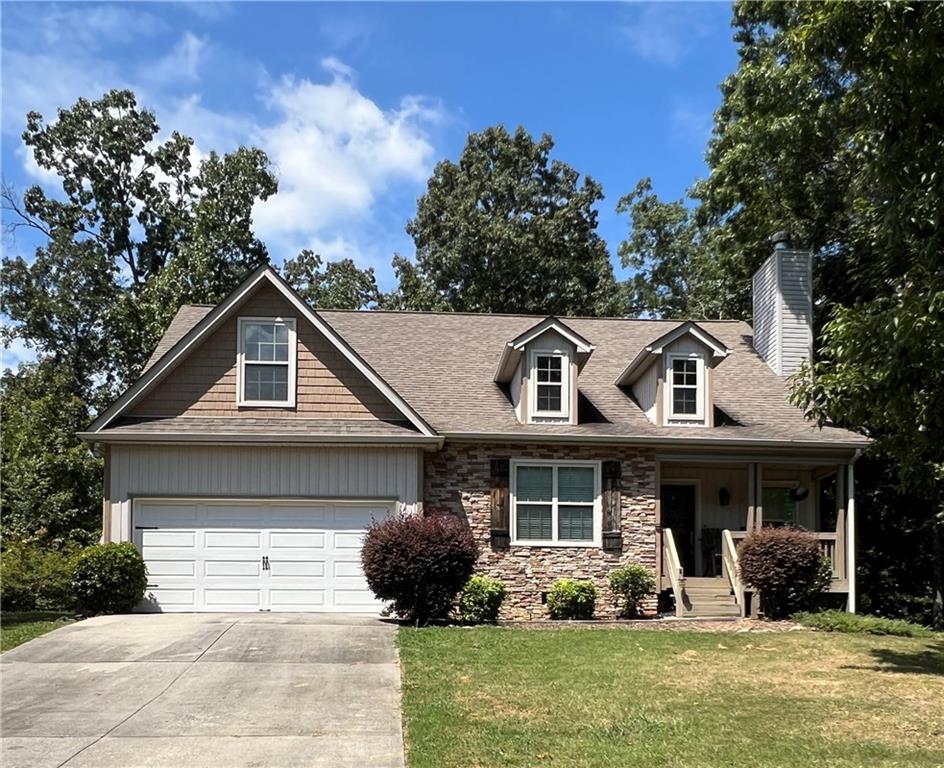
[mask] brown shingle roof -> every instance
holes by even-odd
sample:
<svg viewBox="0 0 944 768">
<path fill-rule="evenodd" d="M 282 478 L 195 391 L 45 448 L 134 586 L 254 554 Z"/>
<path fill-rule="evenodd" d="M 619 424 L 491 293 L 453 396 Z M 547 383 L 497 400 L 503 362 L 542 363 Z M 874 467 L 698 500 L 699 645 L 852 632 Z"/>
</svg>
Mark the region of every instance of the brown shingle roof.
<svg viewBox="0 0 944 768">
<path fill-rule="evenodd" d="M 149 369 L 202 319 L 214 308 L 209 305 L 188 305 L 182 305 L 171 321 L 168 327 L 159 341 L 141 374 Z"/>
<path fill-rule="evenodd" d="M 808 423 L 800 410 L 788 404 L 786 385 L 753 350 L 751 325 L 738 321 L 704 321 L 697 324 L 733 351 L 714 370 L 714 403 L 735 423 L 710 429 L 687 427 L 658 427 L 650 422 L 628 392 L 614 384 L 618 376 L 643 347 L 681 324 L 677 321 L 561 317 L 562 321 L 596 347 L 578 379 L 579 393 L 601 414 L 603 421 L 573 425 L 519 424 L 505 391 L 492 380 L 504 346 L 543 318 L 531 315 L 494 315 L 484 314 L 323 310 L 319 313 L 375 371 L 439 433 L 542 435 L 661 439 L 812 443 L 821 445 L 866 444 L 866 438 L 835 426 L 819 429 Z M 152 356 L 149 366 L 204 317 L 211 307 L 186 305 L 178 312 Z"/>
</svg>

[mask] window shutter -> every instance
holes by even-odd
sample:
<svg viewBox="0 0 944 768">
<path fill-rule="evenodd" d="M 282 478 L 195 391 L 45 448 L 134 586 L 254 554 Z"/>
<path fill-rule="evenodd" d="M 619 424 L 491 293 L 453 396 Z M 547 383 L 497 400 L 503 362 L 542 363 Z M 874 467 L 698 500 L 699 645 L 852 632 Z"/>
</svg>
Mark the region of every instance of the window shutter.
<svg viewBox="0 0 944 768">
<path fill-rule="evenodd" d="M 603 550 L 609 553 L 618 554 L 622 553 L 621 514 L 621 482 L 622 466 L 620 461 L 603 461 L 602 466 L 602 506 Z"/>
<path fill-rule="evenodd" d="M 509 521 L 509 507 L 510 501 L 509 486 L 510 462 L 508 458 L 491 459 L 490 465 L 491 471 L 491 505 L 490 537 L 492 548 L 507 548 L 510 544 Z"/>
</svg>

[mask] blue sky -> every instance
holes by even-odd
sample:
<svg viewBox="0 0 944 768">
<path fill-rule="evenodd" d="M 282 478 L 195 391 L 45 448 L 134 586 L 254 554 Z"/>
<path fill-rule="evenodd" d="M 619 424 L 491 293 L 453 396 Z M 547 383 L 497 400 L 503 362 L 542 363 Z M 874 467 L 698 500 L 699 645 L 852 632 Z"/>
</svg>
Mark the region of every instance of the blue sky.
<svg viewBox="0 0 944 768">
<path fill-rule="evenodd" d="M 52 181 L 32 164 L 19 138 L 29 108 L 51 115 L 80 96 L 95 97 L 114 87 L 131 87 L 156 114 L 164 133 L 176 129 L 195 137 L 198 154 L 252 143 L 268 151 L 280 180 L 280 194 L 254 211 L 256 227 L 277 264 L 308 246 L 333 259 L 351 255 L 360 265 L 375 267 L 382 288 L 392 287 L 391 255 L 414 252 L 403 228 L 437 160 L 457 157 L 468 133 L 499 122 L 554 136 L 556 156 L 602 183 L 607 197 L 600 208 L 600 230 L 614 256 L 629 224 L 613 212 L 617 200 L 648 175 L 661 195 L 677 199 L 704 170 L 703 151 L 720 98 L 718 84 L 737 66 L 728 3 L 586 4 L 313 4 L 301 3 L 161 4 L 3 3 L 2 7 L 2 160 L 4 181 L 18 188 Z M 3 242 L 5 252 L 30 253 L 34 244 L 22 237 Z"/>
</svg>

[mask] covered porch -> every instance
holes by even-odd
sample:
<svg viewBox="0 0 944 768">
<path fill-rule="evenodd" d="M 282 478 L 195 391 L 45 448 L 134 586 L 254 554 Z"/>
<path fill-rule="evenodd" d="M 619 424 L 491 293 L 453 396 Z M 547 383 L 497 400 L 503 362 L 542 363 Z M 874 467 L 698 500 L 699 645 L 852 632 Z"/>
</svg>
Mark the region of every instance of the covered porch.
<svg viewBox="0 0 944 768">
<path fill-rule="evenodd" d="M 745 588 L 737 576 L 737 546 L 750 530 L 764 526 L 792 525 L 813 531 L 833 569 L 829 592 L 847 595 L 847 610 L 855 610 L 854 488 L 853 457 L 742 457 L 660 456 L 658 472 L 661 587 L 674 593 L 677 615 L 691 615 L 698 608 L 696 597 L 711 597 L 711 608 L 734 604 L 742 616 L 746 612 Z"/>
</svg>

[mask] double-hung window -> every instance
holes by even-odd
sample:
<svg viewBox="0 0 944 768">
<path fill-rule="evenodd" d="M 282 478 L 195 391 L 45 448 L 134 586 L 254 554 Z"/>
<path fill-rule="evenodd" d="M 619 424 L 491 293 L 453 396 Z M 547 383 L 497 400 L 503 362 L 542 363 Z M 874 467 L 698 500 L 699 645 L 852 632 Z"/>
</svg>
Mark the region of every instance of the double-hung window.
<svg viewBox="0 0 944 768">
<path fill-rule="evenodd" d="M 568 403 L 569 397 L 568 388 L 569 362 L 566 354 L 537 351 L 533 353 L 532 373 L 534 382 L 532 393 L 534 400 L 532 414 L 538 416 L 564 417 L 568 415 Z"/>
<path fill-rule="evenodd" d="M 599 466 L 595 463 L 514 463 L 513 508 L 514 544 L 564 544 L 593 546 L 598 544 L 601 521 L 599 511 Z"/>
<path fill-rule="evenodd" d="M 295 406 L 295 366 L 296 358 L 295 321 L 291 319 L 270 318 L 239 318 L 238 372 L 239 404 L 251 406 Z"/>
<path fill-rule="evenodd" d="M 680 357 L 669 358 L 669 417 L 680 419 L 703 419 L 703 360 L 698 357 Z"/>
</svg>

